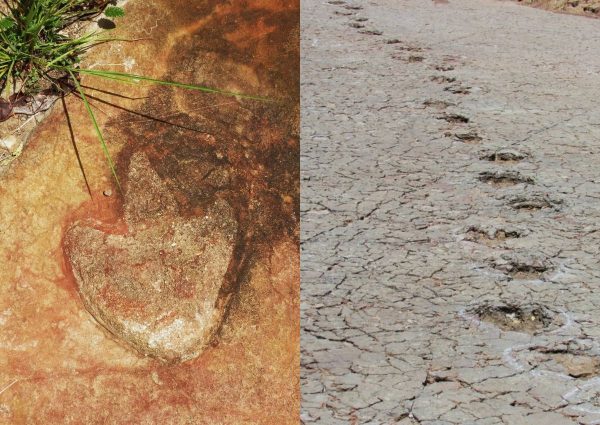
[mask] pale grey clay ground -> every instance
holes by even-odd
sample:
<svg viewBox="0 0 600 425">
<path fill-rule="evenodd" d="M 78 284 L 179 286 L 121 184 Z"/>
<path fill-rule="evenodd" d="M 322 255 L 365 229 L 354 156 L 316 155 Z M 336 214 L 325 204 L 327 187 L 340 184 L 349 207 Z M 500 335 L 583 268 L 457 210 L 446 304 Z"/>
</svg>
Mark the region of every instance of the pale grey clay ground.
<svg viewBox="0 0 600 425">
<path fill-rule="evenodd" d="M 445 424 L 518 425 L 600 424 L 600 20 L 551 13 L 501 1 L 453 0 L 446 4 L 427 0 L 302 0 L 302 385 L 303 399 L 301 417 L 304 424 Z"/>
</svg>

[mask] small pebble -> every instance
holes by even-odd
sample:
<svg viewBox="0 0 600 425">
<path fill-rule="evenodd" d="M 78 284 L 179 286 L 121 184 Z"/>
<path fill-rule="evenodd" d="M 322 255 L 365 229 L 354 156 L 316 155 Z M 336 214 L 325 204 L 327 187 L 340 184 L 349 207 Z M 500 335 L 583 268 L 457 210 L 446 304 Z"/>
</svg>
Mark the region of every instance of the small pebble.
<svg viewBox="0 0 600 425">
<path fill-rule="evenodd" d="M 103 195 L 107 197 L 113 196 L 112 195 L 112 190 L 110 189 L 106 189 L 108 190 L 103 191 Z"/>
<path fill-rule="evenodd" d="M 162 385 L 162 381 L 161 381 L 157 372 L 156 371 L 152 371 L 151 374 L 151 378 L 154 383 L 158 385 Z"/>
<path fill-rule="evenodd" d="M 0 147 L 2 147 L 9 151 L 9 152 L 14 153 L 17 148 L 19 144 L 18 139 L 14 136 L 12 135 L 0 140 Z"/>
</svg>

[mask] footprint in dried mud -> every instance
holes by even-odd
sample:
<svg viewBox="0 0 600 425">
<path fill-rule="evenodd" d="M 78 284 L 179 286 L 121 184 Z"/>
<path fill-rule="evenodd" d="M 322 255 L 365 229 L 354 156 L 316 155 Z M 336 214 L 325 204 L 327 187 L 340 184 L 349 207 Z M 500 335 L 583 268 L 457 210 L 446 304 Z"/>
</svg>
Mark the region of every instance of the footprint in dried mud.
<svg viewBox="0 0 600 425">
<path fill-rule="evenodd" d="M 393 39 L 389 39 L 384 42 L 387 44 L 400 44 L 403 42 L 400 40 L 395 38 Z"/>
<path fill-rule="evenodd" d="M 451 106 L 455 106 L 456 105 L 450 102 L 439 100 L 427 100 L 422 103 L 426 107 L 432 107 L 438 109 L 445 109 Z"/>
<path fill-rule="evenodd" d="M 467 310 L 467 314 L 472 316 L 480 321 L 494 325 L 503 330 L 521 332 L 533 334 L 557 325 L 558 319 L 558 315 L 542 305 L 534 303 L 521 305 L 516 303 L 485 303 Z"/>
<path fill-rule="evenodd" d="M 345 5 L 344 8 L 350 10 L 362 10 L 363 8 L 362 6 L 356 5 Z"/>
<path fill-rule="evenodd" d="M 368 21 L 368 18 L 362 17 L 357 17 L 353 19 L 354 21 L 359 22 L 364 22 Z"/>
<path fill-rule="evenodd" d="M 545 280 L 546 276 L 553 266 L 543 257 L 535 255 L 530 255 L 520 256 L 516 254 L 502 254 L 499 258 L 493 259 L 490 263 L 493 268 L 502 272 L 508 276 L 510 280 L 521 280 L 534 281 Z"/>
<path fill-rule="evenodd" d="M 521 173 L 514 171 L 497 171 L 493 172 L 489 171 L 479 173 L 478 179 L 483 182 L 491 185 L 495 187 L 506 187 L 513 186 L 519 184 L 528 184 L 526 185 L 534 184 L 533 178 L 527 176 L 523 176 Z"/>
<path fill-rule="evenodd" d="M 402 46 L 396 47 L 395 51 L 396 50 L 400 52 L 405 51 L 410 52 L 414 52 L 418 53 L 419 52 L 424 52 L 422 51 L 427 50 L 429 49 L 424 49 L 421 47 L 416 46 L 412 46 L 408 45 L 410 46 Z"/>
<path fill-rule="evenodd" d="M 357 22 L 352 22 L 348 24 L 348 25 L 353 28 L 359 28 L 357 29 L 363 28 L 366 26 Z"/>
<path fill-rule="evenodd" d="M 345 1 L 341 0 L 332 0 L 328 1 L 329 4 L 336 5 L 341 5 L 346 3 Z"/>
<path fill-rule="evenodd" d="M 440 76 L 433 76 L 429 78 L 431 81 L 442 84 L 445 83 L 452 83 L 456 81 L 456 78 L 454 77 Z"/>
<path fill-rule="evenodd" d="M 458 124 L 464 123 L 468 123 L 470 120 L 469 118 L 463 115 L 455 113 L 448 113 L 442 115 L 438 117 L 438 119 L 448 121 L 446 122 Z"/>
<path fill-rule="evenodd" d="M 368 30 L 363 30 L 359 31 L 359 33 L 367 35 L 370 35 L 379 36 L 383 34 L 383 32 L 379 30 L 374 29 L 370 29 Z"/>
<path fill-rule="evenodd" d="M 198 216 L 183 216 L 172 193 L 154 170 L 145 154 L 137 153 L 130 158 L 124 209 L 127 232 L 123 233 L 93 221 L 78 222 L 67 231 L 65 237 L 65 250 L 73 271 L 80 295 L 86 308 L 100 324 L 119 339 L 142 354 L 170 362 L 189 360 L 199 355 L 207 346 L 220 325 L 230 297 L 223 298 L 220 291 L 226 283 L 231 263 L 236 261 L 233 254 L 238 240 L 238 223 L 233 209 L 225 200 L 216 199 Z"/>
<path fill-rule="evenodd" d="M 515 196 L 510 199 L 509 204 L 513 209 L 520 210 L 528 210 L 532 211 L 544 209 L 551 209 L 558 210 L 562 202 L 557 200 L 552 199 L 546 195 L 540 194 L 532 194 L 530 195 L 519 195 Z"/>
<path fill-rule="evenodd" d="M 434 67 L 436 68 L 435 69 L 442 72 L 446 72 L 454 70 L 456 68 L 452 65 L 438 65 Z"/>
<path fill-rule="evenodd" d="M 421 62 L 425 60 L 425 57 L 416 55 L 412 55 L 408 57 L 407 61 L 410 63 L 416 63 Z"/>
<path fill-rule="evenodd" d="M 391 56 L 393 59 L 400 60 L 410 63 L 424 62 L 426 56 L 423 56 L 422 52 L 430 49 L 412 45 L 407 45 L 405 46 L 399 46 L 395 47 L 394 52 Z M 400 43 L 400 40 L 389 40 L 385 43 L 392 44 L 392 42 Z"/>
<path fill-rule="evenodd" d="M 521 264 L 517 264 L 509 271 L 509 275 L 515 280 L 539 280 L 543 278 L 544 274 L 548 269 L 544 266 L 534 266 L 526 264 L 522 265 Z"/>
<path fill-rule="evenodd" d="M 447 137 L 453 137 L 458 140 L 464 143 L 469 144 L 477 144 L 481 142 L 482 138 L 476 131 L 470 130 L 472 131 L 460 132 L 453 133 L 451 132 L 446 132 L 445 135 Z"/>
<path fill-rule="evenodd" d="M 470 226 L 465 233 L 464 240 L 465 240 L 482 244 L 489 246 L 497 246 L 502 244 L 507 240 L 521 238 L 525 233 L 519 230 L 491 227 L 485 229 L 479 226 Z"/>
<path fill-rule="evenodd" d="M 466 95 L 470 93 L 471 86 L 456 85 L 452 85 L 444 88 L 444 90 L 454 94 Z"/>
<path fill-rule="evenodd" d="M 494 162 L 512 163 L 521 161 L 529 157 L 529 154 L 515 149 L 504 148 L 493 152 L 489 152 L 483 153 L 480 157 L 481 160 L 493 161 Z"/>
</svg>

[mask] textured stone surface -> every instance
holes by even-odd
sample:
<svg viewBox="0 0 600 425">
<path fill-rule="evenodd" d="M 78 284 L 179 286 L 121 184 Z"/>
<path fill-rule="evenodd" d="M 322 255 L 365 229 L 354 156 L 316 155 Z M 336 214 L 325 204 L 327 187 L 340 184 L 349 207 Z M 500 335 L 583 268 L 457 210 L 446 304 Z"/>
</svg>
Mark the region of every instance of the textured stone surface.
<svg viewBox="0 0 600 425">
<path fill-rule="evenodd" d="M 597 0 L 516 0 L 523 4 L 541 8 L 549 10 L 572 14 L 582 15 L 592 17 L 596 17 L 600 16 L 600 2 Z"/>
<path fill-rule="evenodd" d="M 100 326 L 84 306 L 64 251 L 64 234 L 75 222 L 91 223 L 106 234 L 98 237 L 134 243 L 124 219 L 130 215 L 124 207 L 83 104 L 73 95 L 65 101 L 93 199 L 88 192 L 74 152 L 65 114 L 59 103 L 32 136 L 31 141 L 0 181 L 0 424 L 18 425 L 224 424 L 288 425 L 298 423 L 299 397 L 299 241 L 298 2 L 278 0 L 240 2 L 165 0 L 152 1 L 130 0 L 113 36 L 140 40 L 135 43 L 104 44 L 87 57 L 87 65 L 97 69 L 112 69 L 224 88 L 233 91 L 261 94 L 282 101 L 266 103 L 188 91 L 83 78 L 121 180 L 127 194 L 130 161 L 142 153 L 174 199 L 182 221 L 203 218 L 218 198 L 232 207 L 241 238 L 240 249 L 234 250 L 230 279 L 226 278 L 221 297 L 232 297 L 222 324 L 209 348 L 196 358 L 182 363 L 167 363 L 139 353 Z M 153 200 L 144 214 L 155 214 Z M 144 232 L 131 228 L 138 237 Z"/>
<path fill-rule="evenodd" d="M 88 310 L 109 331 L 142 353 L 168 361 L 188 360 L 197 356 L 208 344 L 221 323 L 226 305 L 219 297 L 219 292 L 226 278 L 237 236 L 237 223 L 232 210 L 226 201 L 218 200 L 199 217 L 185 218 L 178 212 L 176 201 L 143 154 L 137 153 L 131 159 L 125 198 L 125 218 L 129 231 L 125 235 L 113 234 L 91 227 L 91 223 L 79 223 L 70 228 L 66 235 L 67 250 L 82 298 Z"/>
<path fill-rule="evenodd" d="M 515 3 L 478 0 L 423 1 L 419 0 L 321 1 L 307 0 L 303 3 L 302 230 L 302 420 L 308 424 L 580 424 L 600 423 L 599 374 L 595 366 L 600 355 L 599 270 L 600 175 L 597 158 L 600 153 L 600 58 L 596 53 L 600 21 L 524 7 Z"/>
</svg>

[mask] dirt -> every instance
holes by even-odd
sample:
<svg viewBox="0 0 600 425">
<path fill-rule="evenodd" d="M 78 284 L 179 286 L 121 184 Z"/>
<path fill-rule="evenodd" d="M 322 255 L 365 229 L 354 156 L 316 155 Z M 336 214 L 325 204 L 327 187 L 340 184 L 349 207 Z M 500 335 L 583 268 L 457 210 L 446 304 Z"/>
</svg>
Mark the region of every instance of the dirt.
<svg viewBox="0 0 600 425">
<path fill-rule="evenodd" d="M 303 0 L 303 74 L 302 309 L 302 421 L 307 424 L 488 424 L 492 425 L 589 424 L 599 423 L 598 316 L 598 166 L 598 56 L 588 54 L 597 48 L 598 21 L 492 0 L 450 0 L 446 3 L 419 0 L 355 2 L 348 0 L 338 6 L 315 0 Z M 346 25 L 357 16 L 368 18 L 368 27 L 381 31 L 384 37 L 367 36 Z M 468 124 L 439 119 L 443 113 L 468 117 Z M 423 61 L 408 63 L 408 50 L 420 48 Z M 467 144 L 454 135 L 471 133 L 481 139 Z M 357 3 L 364 7 L 354 15 L 345 15 L 346 7 Z"/>
<path fill-rule="evenodd" d="M 541 329 L 546 328 L 551 325 L 554 319 L 549 311 L 541 305 L 519 305 L 515 304 L 495 305 L 485 304 L 474 309 L 473 313 L 483 321 L 493 324 L 506 331 L 515 331 L 533 333 Z"/>
<path fill-rule="evenodd" d="M 144 2 L 133 0 L 126 4 L 127 15 L 114 34 L 144 40 L 103 46 L 86 59 L 88 67 L 127 71 L 269 97 L 271 102 L 259 102 L 173 89 L 130 86 L 86 77 L 83 81 L 116 163 L 124 194 L 134 185 L 129 172 L 132 160 L 143 154 L 175 203 L 151 200 L 150 205 L 161 203 L 163 216 L 172 204 L 183 223 L 201 219 L 216 201 L 230 205 L 238 227 L 238 239 L 218 294 L 222 316 L 210 344 L 197 358 L 180 364 L 166 364 L 133 350 L 123 336 L 96 321 L 85 305 L 67 256 L 66 232 L 75 222 L 91 223 L 122 235 L 128 233 L 128 207 L 111 176 L 83 105 L 73 96 L 66 101 L 69 120 L 59 104 L 36 129 L 23 153 L 11 164 L 0 185 L 0 215 L 3 220 L 0 243 L 1 302 L 0 379 L 0 423 L 21 424 L 63 423 L 68 424 L 154 423 L 193 424 L 296 424 L 299 405 L 299 273 L 298 232 L 299 184 L 298 3 L 256 0 L 234 5 L 217 2 Z M 84 179 L 75 154 L 70 128 L 85 172 Z"/>
<path fill-rule="evenodd" d="M 519 3 L 547 10 L 571 14 L 588 16 L 591 17 L 600 17 L 600 1 L 596 0 L 517 0 Z"/>
</svg>

